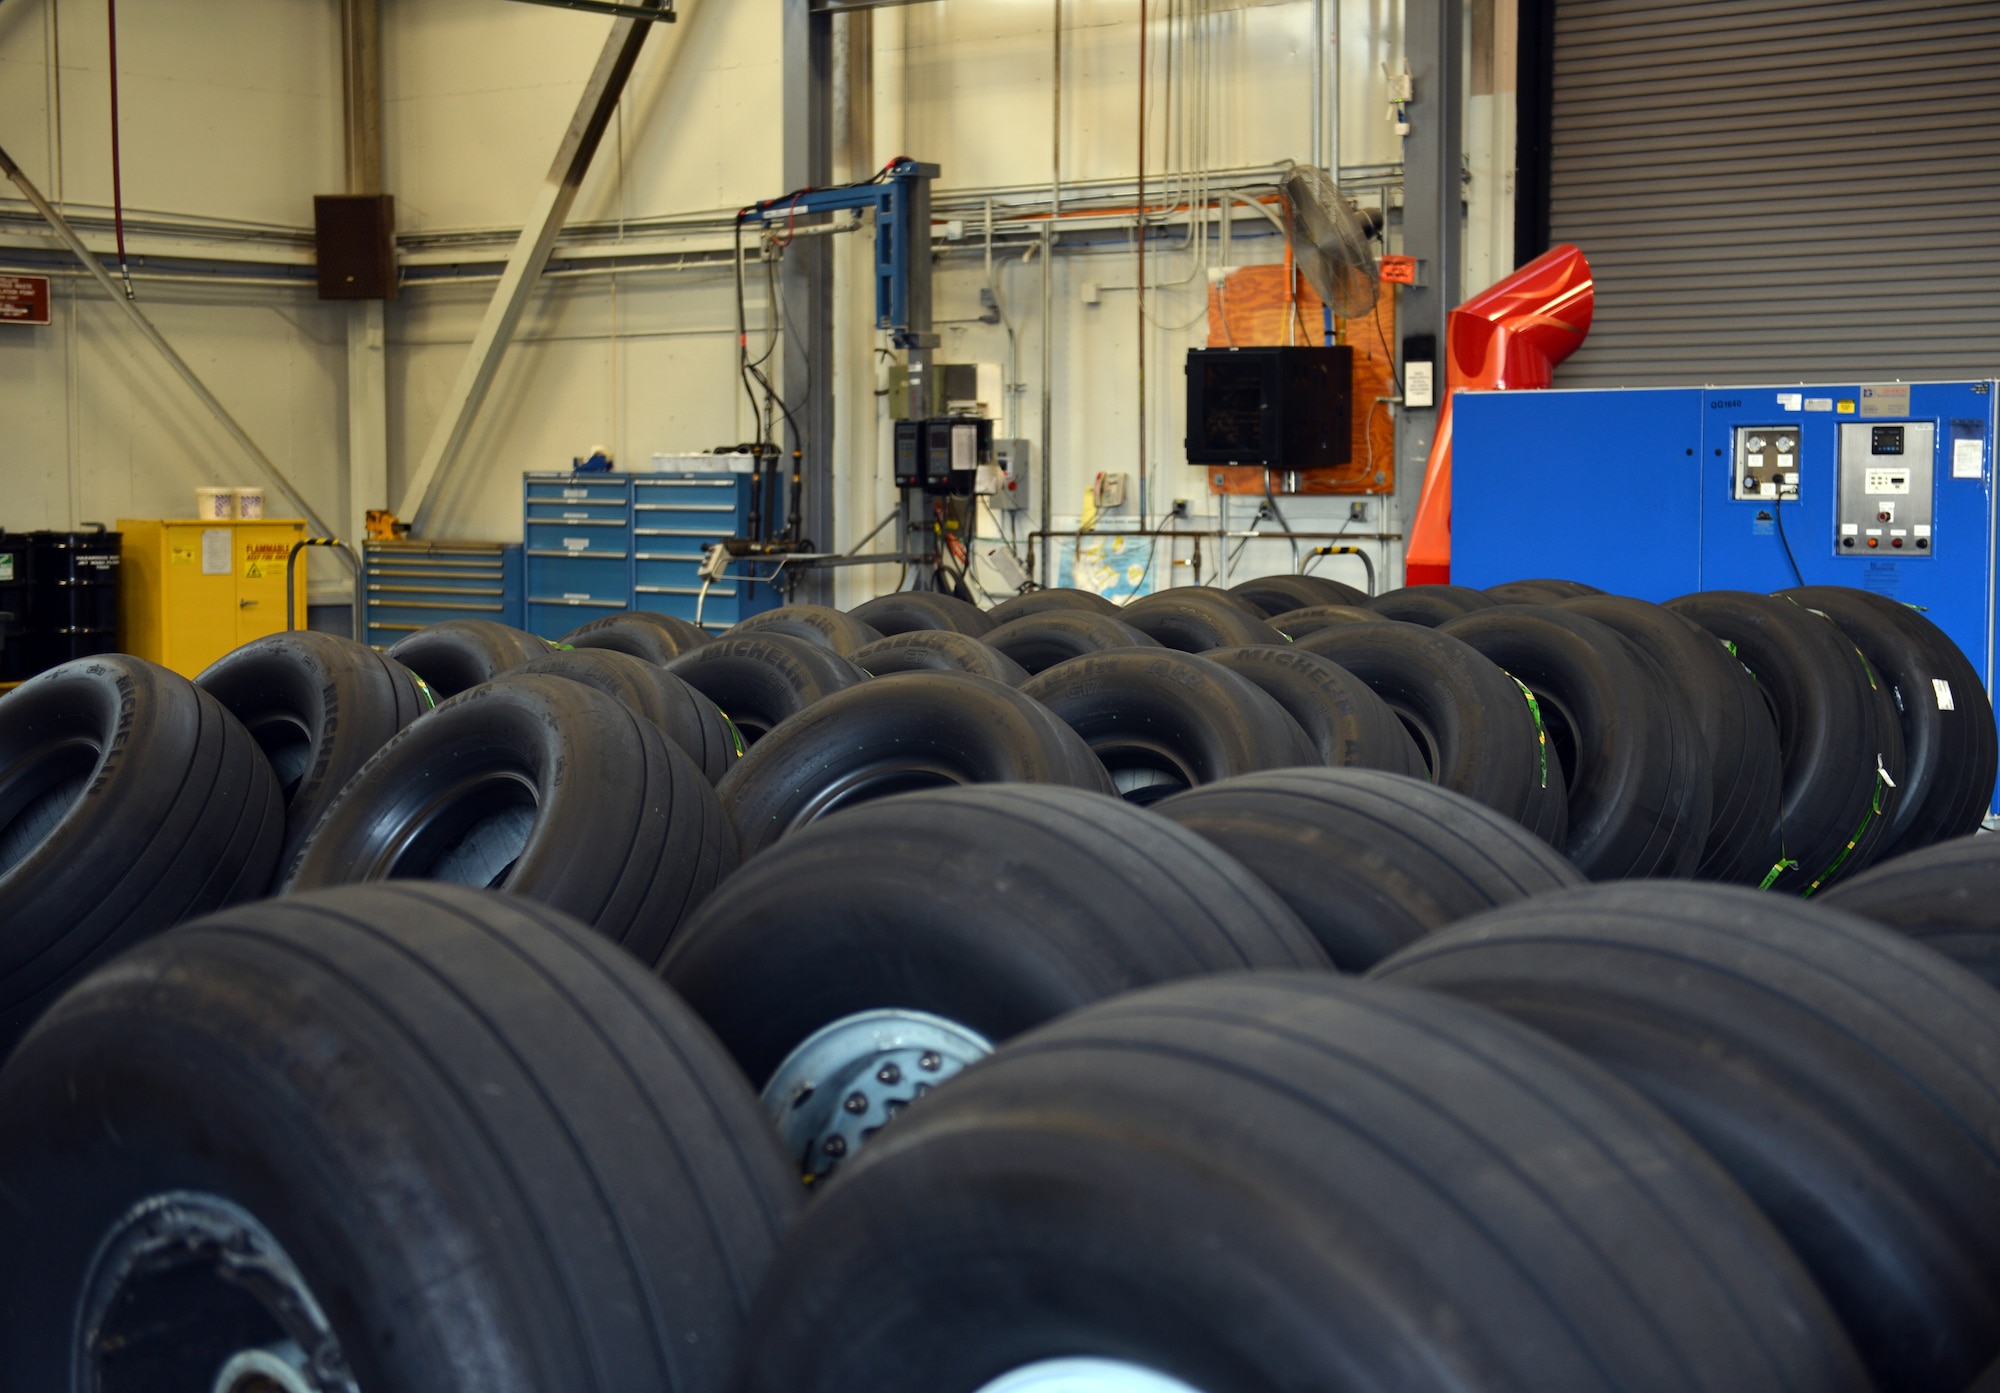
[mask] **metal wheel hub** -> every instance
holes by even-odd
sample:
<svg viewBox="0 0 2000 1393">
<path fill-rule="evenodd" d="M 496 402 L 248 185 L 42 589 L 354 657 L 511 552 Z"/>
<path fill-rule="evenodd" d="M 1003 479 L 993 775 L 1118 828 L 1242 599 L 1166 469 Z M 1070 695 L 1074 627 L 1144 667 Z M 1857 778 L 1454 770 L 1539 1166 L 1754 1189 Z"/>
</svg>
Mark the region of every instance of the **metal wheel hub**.
<svg viewBox="0 0 2000 1393">
<path fill-rule="evenodd" d="M 173 1190 L 138 1202 L 111 1225 L 88 1266 L 76 1310 L 71 1356 L 73 1393 L 134 1393 L 165 1380 L 175 1387 L 211 1388 L 221 1393 L 359 1393 L 330 1321 L 283 1247 L 255 1216 L 235 1203 L 213 1194 Z"/>
<path fill-rule="evenodd" d="M 984 1385 L 975 1393 L 1202 1393 L 1190 1385 L 1145 1366 L 1118 1360 L 1085 1357 L 1044 1360 L 1018 1368 Z"/>
<path fill-rule="evenodd" d="M 765 1084 L 761 1098 L 808 1183 L 827 1177 L 842 1161 L 856 1154 L 864 1142 L 912 1101 L 994 1050 L 987 1038 L 954 1021 L 916 1010 L 884 1009 L 856 1013 L 821 1027 L 793 1050 Z"/>
</svg>

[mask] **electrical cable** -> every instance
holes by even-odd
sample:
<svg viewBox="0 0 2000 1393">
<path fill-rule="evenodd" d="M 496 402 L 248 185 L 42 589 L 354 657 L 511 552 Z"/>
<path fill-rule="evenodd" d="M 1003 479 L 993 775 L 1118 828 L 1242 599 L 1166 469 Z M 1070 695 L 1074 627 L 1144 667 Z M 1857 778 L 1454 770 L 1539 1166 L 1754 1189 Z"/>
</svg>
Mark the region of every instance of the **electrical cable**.
<svg viewBox="0 0 2000 1393">
<path fill-rule="evenodd" d="M 1299 572 L 1301 560 L 1298 547 L 1298 541 L 1277 503 L 1272 486 L 1270 469 L 1267 467 L 1262 470 L 1264 483 L 1264 496 L 1273 516 L 1285 533 L 1290 544 L 1294 574 Z"/>
<path fill-rule="evenodd" d="M 1773 499 L 1772 505 L 1777 533 L 1796 583 L 1802 588 L 1806 585 L 1795 557 L 1789 545 L 1784 526 L 1781 507 L 1783 487 L 1781 482 L 1778 486 L 1779 492 Z"/>
<path fill-rule="evenodd" d="M 122 177 L 119 106 L 119 89 L 115 0 L 107 0 L 109 84 L 114 227 L 118 260 L 125 295 L 129 302 L 136 300 L 127 254 L 122 207 Z"/>
</svg>

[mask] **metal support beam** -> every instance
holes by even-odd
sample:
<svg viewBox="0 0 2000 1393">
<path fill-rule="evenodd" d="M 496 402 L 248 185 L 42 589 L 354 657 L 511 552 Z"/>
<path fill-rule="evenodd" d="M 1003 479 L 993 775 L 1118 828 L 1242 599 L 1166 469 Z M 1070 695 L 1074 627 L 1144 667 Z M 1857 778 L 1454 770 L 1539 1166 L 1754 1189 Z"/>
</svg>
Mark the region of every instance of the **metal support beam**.
<svg viewBox="0 0 2000 1393">
<path fill-rule="evenodd" d="M 1463 184 L 1464 154 L 1463 50 L 1464 0 L 1406 0 L 1405 47 L 1413 82 L 1413 99 L 1407 110 L 1411 131 L 1403 140 L 1404 173 L 1403 252 L 1423 262 L 1422 284 L 1402 290 L 1396 325 L 1405 343 L 1413 336 L 1430 336 L 1437 347 L 1437 396 L 1442 399 L 1446 315 L 1461 300 L 1464 251 Z M 1415 484 L 1421 481 L 1438 420 L 1435 407 L 1399 412 L 1398 476 Z"/>
<path fill-rule="evenodd" d="M 382 300 L 358 300 L 347 304 L 346 346 L 347 350 L 348 482 L 347 536 L 358 541 L 366 536 L 366 513 L 389 506 L 385 305 Z M 342 0 L 342 18 L 346 193 L 378 194 L 384 191 L 383 108 L 381 85 L 381 0 Z M 363 597 L 357 593 L 353 602 L 358 615 Z"/>
<path fill-rule="evenodd" d="M 124 311 L 140 332 L 172 367 L 265 477 L 288 499 L 318 535 L 335 535 L 295 486 L 266 455 L 127 295 L 59 212 L 43 196 L 6 152 L 0 147 L 0 174 L 4 174 L 24 195 L 100 285 L 115 305 Z"/>
<path fill-rule="evenodd" d="M 459 376 L 396 511 L 421 536 L 433 489 L 457 459 L 566 218 L 651 27 L 651 23 L 622 18 L 614 23 L 511 255 Z"/>
<path fill-rule="evenodd" d="M 617 0 L 524 0 L 524 2 L 639 20 L 643 22 L 674 22 L 678 17 L 669 4 L 665 9 L 655 9 L 650 5 L 638 3 L 621 3 Z"/>
<path fill-rule="evenodd" d="M 832 238 L 799 238 L 787 251 L 781 266 L 781 291 L 785 318 L 780 387 L 802 430 L 797 444 L 802 453 L 796 486 L 802 488 L 802 535 L 823 549 L 836 546 L 832 465 L 835 427 L 833 381 L 833 255 Z M 808 0 L 782 0 L 782 182 L 787 189 L 824 188 L 832 182 L 832 16 Z M 795 594 L 803 602 L 826 603 L 833 593 L 830 574 L 808 571 Z M 929 255 L 927 219 L 922 254 Z"/>
</svg>

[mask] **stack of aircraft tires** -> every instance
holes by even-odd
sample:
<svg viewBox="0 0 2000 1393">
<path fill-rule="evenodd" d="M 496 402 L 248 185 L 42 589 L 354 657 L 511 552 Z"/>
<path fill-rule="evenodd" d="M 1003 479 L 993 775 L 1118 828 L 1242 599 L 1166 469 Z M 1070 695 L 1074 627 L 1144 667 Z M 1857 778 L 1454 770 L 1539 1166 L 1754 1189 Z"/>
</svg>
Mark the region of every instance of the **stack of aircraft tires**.
<svg viewBox="0 0 2000 1393">
<path fill-rule="evenodd" d="M 552 643 L 482 620 L 435 625 L 382 652 L 310 632 L 250 643 L 192 681 L 121 655 L 68 663 L 0 700 L 0 1361 L 7 1386 L 147 1393 L 907 1390 L 911 1393 L 1262 1393 L 1280 1390 L 2000 1390 L 2000 839 L 1981 836 L 2000 745 L 1977 671 L 1921 614 L 1857 590 L 1695 594 L 1660 606 L 1554 580 L 1362 594 L 1319 577 L 1281 576 L 1112 604 L 1077 591 L 1033 591 L 988 611 L 934 592 L 766 612 L 717 637 L 663 615 L 615 614 Z"/>
</svg>

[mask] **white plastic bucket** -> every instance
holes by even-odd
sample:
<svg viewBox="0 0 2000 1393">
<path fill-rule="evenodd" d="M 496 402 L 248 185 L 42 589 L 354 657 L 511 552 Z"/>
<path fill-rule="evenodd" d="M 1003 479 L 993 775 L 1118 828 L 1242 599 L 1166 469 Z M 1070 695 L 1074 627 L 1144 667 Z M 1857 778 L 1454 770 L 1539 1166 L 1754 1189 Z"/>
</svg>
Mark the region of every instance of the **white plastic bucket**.
<svg viewBox="0 0 2000 1393">
<path fill-rule="evenodd" d="M 261 487 L 237 487 L 231 490 L 234 497 L 235 515 L 241 519 L 259 520 L 265 516 L 265 493 Z"/>
<path fill-rule="evenodd" d="M 228 487 L 198 487 L 196 491 L 196 518 L 203 520 L 226 520 L 236 517 L 236 491 Z"/>
</svg>

